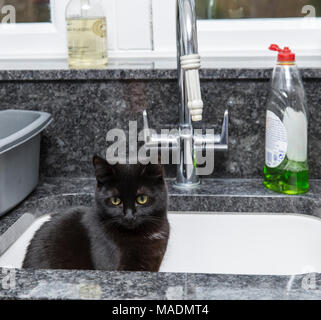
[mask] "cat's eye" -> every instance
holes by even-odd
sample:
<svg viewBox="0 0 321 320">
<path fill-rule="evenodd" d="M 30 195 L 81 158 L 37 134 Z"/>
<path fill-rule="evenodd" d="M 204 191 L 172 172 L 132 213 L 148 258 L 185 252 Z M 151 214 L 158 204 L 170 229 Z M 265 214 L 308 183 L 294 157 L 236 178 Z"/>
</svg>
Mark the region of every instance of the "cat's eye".
<svg viewBox="0 0 321 320">
<path fill-rule="evenodd" d="M 116 197 L 111 197 L 110 200 L 110 202 L 113 204 L 111 205 L 118 206 L 122 203 L 120 202 L 122 202 L 120 198 Z"/>
<path fill-rule="evenodd" d="M 136 200 L 138 204 L 143 205 L 145 205 L 148 201 L 148 196 L 144 195 L 139 195 Z"/>
</svg>

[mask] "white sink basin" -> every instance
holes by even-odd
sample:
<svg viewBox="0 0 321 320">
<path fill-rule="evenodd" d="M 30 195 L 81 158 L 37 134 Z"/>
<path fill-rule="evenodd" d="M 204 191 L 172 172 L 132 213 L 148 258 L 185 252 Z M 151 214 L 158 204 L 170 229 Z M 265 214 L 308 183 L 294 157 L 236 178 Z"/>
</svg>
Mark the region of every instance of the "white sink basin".
<svg viewBox="0 0 321 320">
<path fill-rule="evenodd" d="M 321 219 L 302 215 L 240 214 L 174 214 L 170 216 L 171 228 L 171 239 L 161 271 L 228 274 L 292 275 L 313 272 L 321 272 Z"/>
<path fill-rule="evenodd" d="M 321 220 L 317 218 L 301 215 L 223 214 L 177 214 L 171 213 L 169 217 L 171 228 L 171 237 L 168 249 L 161 268 L 161 272 L 183 272 L 227 274 L 293 275 L 312 272 L 321 272 Z M 47 216 L 36 221 L 0 258 L 0 267 L 21 267 L 27 246 L 34 233 L 49 217 Z"/>
</svg>

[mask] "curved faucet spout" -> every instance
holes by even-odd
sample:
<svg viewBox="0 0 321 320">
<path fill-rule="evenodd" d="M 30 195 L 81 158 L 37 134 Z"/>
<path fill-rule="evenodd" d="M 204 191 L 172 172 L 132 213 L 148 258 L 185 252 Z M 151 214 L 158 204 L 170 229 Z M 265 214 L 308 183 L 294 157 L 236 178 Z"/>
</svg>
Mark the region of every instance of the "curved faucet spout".
<svg viewBox="0 0 321 320">
<path fill-rule="evenodd" d="M 189 102 L 196 101 L 194 105 L 203 107 L 200 94 L 200 83 L 198 71 L 200 64 L 194 69 L 188 69 L 190 60 L 187 61 L 187 68 L 182 68 L 182 64 L 186 66 L 186 62 L 185 57 L 190 57 L 199 59 L 198 52 L 197 27 L 195 0 L 177 0 L 177 53 L 178 79 L 180 95 L 179 118 L 180 131 L 182 132 L 188 129 L 193 137 L 193 130 L 191 112 L 194 111 L 189 109 Z M 180 157 L 181 163 L 177 169 L 177 179 L 176 184 L 180 186 L 187 186 L 198 185 L 200 180 L 196 173 L 194 154 L 193 138 L 184 138 L 183 134 L 181 141 Z M 197 120 L 201 120 L 199 116 L 195 115 Z"/>
<path fill-rule="evenodd" d="M 177 0 L 177 10 L 178 18 L 177 20 L 179 32 L 178 37 L 181 41 L 179 41 L 180 47 L 178 51 L 178 57 L 193 54 L 198 54 L 197 26 L 196 19 L 195 0 Z"/>
<path fill-rule="evenodd" d="M 209 174 L 214 170 L 214 151 L 228 151 L 228 112 L 225 113 L 223 126 L 222 135 L 218 135 L 214 134 L 214 130 L 209 130 L 206 135 L 193 128 L 193 121 L 202 121 L 203 104 L 201 96 L 199 72 L 200 66 L 200 57 L 198 53 L 197 26 L 195 0 L 177 0 L 177 58 L 179 90 L 180 94 L 179 117 L 179 129 L 177 133 L 163 136 L 156 134 L 152 134 L 148 127 L 147 114 L 147 110 L 143 113 L 145 133 L 145 141 L 148 148 L 169 148 L 176 153 L 171 157 L 178 160 L 177 171 L 176 186 L 186 188 L 190 188 L 199 185 L 200 181 L 198 174 L 202 175 Z M 204 152 L 209 153 L 209 157 L 205 158 L 209 169 L 201 172 L 197 166 L 205 162 L 200 161 Z"/>
</svg>

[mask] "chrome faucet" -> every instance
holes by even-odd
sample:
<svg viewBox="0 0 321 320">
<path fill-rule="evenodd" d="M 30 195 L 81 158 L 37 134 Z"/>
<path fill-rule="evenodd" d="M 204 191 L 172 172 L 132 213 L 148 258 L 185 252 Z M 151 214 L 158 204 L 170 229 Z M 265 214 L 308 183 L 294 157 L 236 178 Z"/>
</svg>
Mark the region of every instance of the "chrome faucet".
<svg viewBox="0 0 321 320">
<path fill-rule="evenodd" d="M 175 185 L 179 187 L 190 188 L 199 185 L 200 181 L 195 163 L 197 163 L 196 155 L 203 150 L 207 152 L 211 150 L 214 156 L 213 150 L 218 151 L 228 151 L 228 110 L 225 111 L 222 130 L 222 134 L 202 135 L 195 133 L 192 122 L 202 120 L 203 103 L 201 99 L 200 80 L 199 75 L 200 61 L 200 57 L 198 53 L 197 26 L 195 0 L 177 0 L 177 52 L 178 80 L 180 92 L 179 121 L 179 129 L 177 133 L 167 135 L 152 133 L 148 126 L 147 111 L 143 112 L 145 135 L 145 146 L 148 148 L 166 148 L 170 147 L 173 151 L 178 151 L 180 161 L 177 167 L 177 176 Z"/>
</svg>

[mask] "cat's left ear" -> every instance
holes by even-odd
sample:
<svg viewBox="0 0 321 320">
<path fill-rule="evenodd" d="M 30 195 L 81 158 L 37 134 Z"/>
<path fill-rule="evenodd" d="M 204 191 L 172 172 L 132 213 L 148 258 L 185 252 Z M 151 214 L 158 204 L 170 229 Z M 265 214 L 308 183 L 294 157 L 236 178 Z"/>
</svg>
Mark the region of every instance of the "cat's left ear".
<svg viewBox="0 0 321 320">
<path fill-rule="evenodd" d="M 96 155 L 93 158 L 93 163 L 95 171 L 95 175 L 98 183 L 103 184 L 112 176 L 115 174 L 114 166 L 110 164 L 104 159 Z"/>
</svg>

